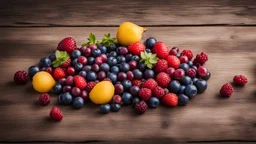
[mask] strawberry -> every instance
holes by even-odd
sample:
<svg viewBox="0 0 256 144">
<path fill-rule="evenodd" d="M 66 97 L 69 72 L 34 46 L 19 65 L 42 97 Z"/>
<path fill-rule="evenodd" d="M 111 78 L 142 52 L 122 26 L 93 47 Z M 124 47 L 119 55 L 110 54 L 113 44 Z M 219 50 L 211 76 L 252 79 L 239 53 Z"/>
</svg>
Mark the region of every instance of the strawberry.
<svg viewBox="0 0 256 144">
<path fill-rule="evenodd" d="M 61 51 L 57 50 L 56 49 L 55 54 L 56 59 L 52 62 L 52 66 L 55 68 L 58 67 L 67 68 L 71 65 L 71 61 L 72 61 L 70 57 L 69 58 L 69 54 L 65 51 Z"/>
<path fill-rule="evenodd" d="M 168 74 L 164 72 L 160 72 L 156 77 L 156 82 L 157 80 L 158 85 L 164 88 L 168 86 L 168 85 L 171 80 L 171 79 Z"/>
<path fill-rule="evenodd" d="M 159 99 L 163 97 L 165 93 L 165 90 L 159 86 L 155 87 L 155 89 L 153 91 L 153 96 L 154 96 Z"/>
<path fill-rule="evenodd" d="M 179 67 L 180 63 L 180 62 L 179 58 L 175 57 L 177 56 L 169 55 L 166 60 L 167 60 L 169 68 L 170 67 L 172 67 L 176 69 Z"/>
<path fill-rule="evenodd" d="M 176 94 L 172 93 L 167 93 L 167 94 L 163 96 L 162 101 L 162 103 L 168 106 L 173 107 L 177 106 L 178 102 L 178 98 Z"/>
<path fill-rule="evenodd" d="M 131 44 L 128 46 L 128 51 L 133 54 L 136 55 L 140 56 L 140 53 L 145 51 L 145 45 L 139 42 L 135 42 Z"/>
<path fill-rule="evenodd" d="M 151 98 L 152 94 L 152 91 L 150 89 L 146 88 L 142 88 L 141 90 L 140 88 L 139 94 L 140 98 L 145 101 L 147 101 Z"/>
<path fill-rule="evenodd" d="M 62 78 L 65 78 L 66 77 L 66 73 L 65 72 L 62 68 L 58 67 L 55 69 L 54 68 L 53 77 L 57 80 L 58 80 Z"/>
<path fill-rule="evenodd" d="M 84 89 L 86 87 L 87 83 L 85 79 L 81 76 L 80 75 L 76 75 L 75 77 L 74 75 L 74 80 L 75 86 L 81 89 Z"/>
<path fill-rule="evenodd" d="M 190 60 L 193 58 L 193 54 L 191 50 L 183 50 L 180 55 L 183 56 L 187 56 L 189 61 Z"/>
<path fill-rule="evenodd" d="M 163 59 L 159 59 L 155 65 L 154 67 L 154 71 L 157 72 L 157 73 L 166 71 L 166 70 L 168 67 L 168 62 L 167 61 Z"/>
<path fill-rule="evenodd" d="M 236 75 L 235 77 L 234 75 L 233 81 L 236 85 L 240 85 L 241 86 L 245 85 L 248 81 L 248 79 L 243 75 Z"/>
<path fill-rule="evenodd" d="M 143 83 L 142 88 L 147 88 L 153 91 L 156 86 L 158 85 L 156 81 L 152 78 L 151 78 L 147 80 Z"/>
<path fill-rule="evenodd" d="M 69 53 L 73 52 L 77 47 L 76 45 L 76 41 L 71 37 L 67 37 L 65 38 L 61 41 L 60 42 L 58 45 L 57 49 L 61 51 L 67 51 Z"/>
<path fill-rule="evenodd" d="M 60 121 L 63 119 L 63 114 L 58 107 L 54 106 L 51 110 L 49 116 L 50 114 L 50 116 L 53 120 Z"/>
<path fill-rule="evenodd" d="M 63 63 L 62 63 L 60 67 L 64 68 L 68 68 L 71 64 L 71 58 L 69 58 Z"/>
<path fill-rule="evenodd" d="M 152 50 L 152 52 L 156 54 L 158 58 L 163 59 L 164 59 L 168 56 L 169 50 L 167 45 L 162 42 L 157 42 L 154 46 Z"/>
</svg>

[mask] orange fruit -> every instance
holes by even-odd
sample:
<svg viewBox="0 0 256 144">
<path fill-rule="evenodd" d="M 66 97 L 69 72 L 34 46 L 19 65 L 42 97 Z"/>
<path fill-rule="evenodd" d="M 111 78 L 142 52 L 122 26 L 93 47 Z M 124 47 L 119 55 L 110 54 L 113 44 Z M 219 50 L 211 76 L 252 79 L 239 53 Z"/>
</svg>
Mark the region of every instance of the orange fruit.
<svg viewBox="0 0 256 144">
<path fill-rule="evenodd" d="M 102 81 L 98 83 L 97 83 L 91 91 L 90 90 L 89 97 L 90 99 L 93 103 L 98 104 L 105 104 L 110 102 L 111 101 L 114 94 L 115 89 L 113 84 L 111 82 L 107 81 Z"/>
<path fill-rule="evenodd" d="M 54 79 L 48 72 L 42 71 L 37 73 L 33 76 L 32 80 L 32 84 L 34 89 L 39 92 L 42 93 L 48 92 L 52 89 L 55 84 L 56 83 Z"/>
</svg>

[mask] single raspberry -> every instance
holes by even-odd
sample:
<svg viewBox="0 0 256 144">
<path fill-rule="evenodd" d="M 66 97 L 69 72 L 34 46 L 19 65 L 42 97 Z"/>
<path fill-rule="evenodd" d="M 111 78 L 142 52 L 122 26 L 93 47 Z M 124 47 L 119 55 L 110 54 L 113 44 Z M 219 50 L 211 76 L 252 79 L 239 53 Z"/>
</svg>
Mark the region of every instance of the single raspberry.
<svg viewBox="0 0 256 144">
<path fill-rule="evenodd" d="M 40 104 L 43 106 L 45 106 L 49 104 L 50 102 L 50 95 L 47 93 L 43 93 L 45 94 L 41 94 L 39 98 Z"/>
<path fill-rule="evenodd" d="M 71 58 L 69 58 L 63 63 L 62 63 L 60 67 L 64 68 L 68 68 L 71 64 L 71 60 L 72 62 Z"/>
<path fill-rule="evenodd" d="M 139 94 L 140 98 L 145 101 L 147 101 L 151 98 L 152 94 L 152 91 L 150 89 L 146 88 L 142 88 L 141 90 L 140 88 Z"/>
<path fill-rule="evenodd" d="M 227 83 L 225 84 L 221 87 L 220 91 L 219 91 L 221 96 L 226 97 L 230 97 L 232 94 L 234 90 L 231 84 Z"/>
<path fill-rule="evenodd" d="M 196 57 L 193 62 L 195 66 L 196 65 L 197 66 L 204 65 L 207 60 L 208 62 L 208 56 L 205 52 L 201 52 L 201 53 L 196 55 Z"/>
<path fill-rule="evenodd" d="M 164 96 L 165 92 L 165 90 L 159 86 L 156 86 L 154 90 L 153 91 L 153 96 L 160 99 L 161 98 Z"/>
<path fill-rule="evenodd" d="M 58 107 L 54 106 L 51 110 L 49 116 L 50 114 L 50 116 L 53 120 L 60 121 L 63 119 L 63 114 Z"/>
<path fill-rule="evenodd" d="M 23 71 L 18 71 L 14 74 L 14 78 L 13 78 L 15 83 L 20 84 L 26 84 L 28 80 L 28 73 L 26 71 L 22 70 Z"/>
<path fill-rule="evenodd" d="M 152 78 L 151 78 L 147 80 L 143 83 L 142 88 L 147 88 L 151 90 L 155 90 L 153 89 L 158 85 L 156 81 Z"/>
<path fill-rule="evenodd" d="M 166 70 L 168 67 L 168 62 L 167 61 L 163 59 L 159 59 L 155 65 L 154 67 L 154 71 L 157 72 L 157 73 L 166 71 Z"/>
<path fill-rule="evenodd" d="M 145 113 L 148 107 L 145 101 L 141 100 L 142 101 L 137 102 L 135 106 L 135 109 L 137 113 L 141 114 Z"/>
<path fill-rule="evenodd" d="M 86 87 L 87 83 L 85 79 L 81 76 L 80 75 L 76 75 L 76 77 L 75 75 L 73 79 L 74 79 L 75 86 L 81 89 L 84 89 Z"/>
<path fill-rule="evenodd" d="M 88 82 L 85 88 L 85 90 L 89 93 L 93 88 L 96 84 L 95 82 Z"/>
<path fill-rule="evenodd" d="M 162 99 L 162 103 L 168 106 L 173 107 L 177 106 L 178 102 L 178 98 L 176 94 L 172 93 L 167 93 L 169 94 L 164 95 Z"/>
<path fill-rule="evenodd" d="M 187 56 L 190 61 L 193 57 L 193 54 L 191 50 L 183 50 L 180 55 L 183 56 Z"/>
<path fill-rule="evenodd" d="M 243 75 L 236 75 L 235 77 L 234 75 L 233 81 L 234 83 L 241 86 L 245 85 L 248 81 L 248 79 Z"/>
<path fill-rule="evenodd" d="M 142 87 L 140 86 L 144 83 L 140 80 L 132 80 L 132 84 L 133 86 L 137 86 Z"/>
<path fill-rule="evenodd" d="M 190 68 L 186 71 L 186 75 L 192 78 L 195 78 L 197 73 L 195 69 L 191 68 Z"/>
<path fill-rule="evenodd" d="M 156 77 L 156 80 L 159 86 L 164 87 L 164 88 L 168 86 L 168 85 L 171 80 L 171 79 L 167 73 L 163 72 L 159 73 Z"/>
</svg>

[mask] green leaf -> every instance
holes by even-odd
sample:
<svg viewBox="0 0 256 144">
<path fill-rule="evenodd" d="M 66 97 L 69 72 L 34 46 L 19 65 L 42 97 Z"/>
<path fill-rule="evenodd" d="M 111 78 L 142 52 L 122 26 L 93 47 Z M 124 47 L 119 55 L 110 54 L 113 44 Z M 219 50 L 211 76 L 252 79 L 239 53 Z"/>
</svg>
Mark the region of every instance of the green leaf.
<svg viewBox="0 0 256 144">
<path fill-rule="evenodd" d="M 158 62 L 155 60 L 151 59 L 148 61 L 152 64 L 156 64 Z"/>
<path fill-rule="evenodd" d="M 153 66 L 150 62 L 148 65 L 147 63 L 147 67 L 151 69 Z"/>
<path fill-rule="evenodd" d="M 61 62 L 59 61 L 55 61 L 53 62 L 52 63 L 53 67 L 57 67 L 61 65 Z"/>
<path fill-rule="evenodd" d="M 144 59 L 146 59 L 146 56 L 144 52 L 141 53 L 141 58 Z"/>
<path fill-rule="evenodd" d="M 55 53 L 56 58 L 59 58 L 61 56 L 61 52 L 58 50 L 56 50 Z"/>
</svg>

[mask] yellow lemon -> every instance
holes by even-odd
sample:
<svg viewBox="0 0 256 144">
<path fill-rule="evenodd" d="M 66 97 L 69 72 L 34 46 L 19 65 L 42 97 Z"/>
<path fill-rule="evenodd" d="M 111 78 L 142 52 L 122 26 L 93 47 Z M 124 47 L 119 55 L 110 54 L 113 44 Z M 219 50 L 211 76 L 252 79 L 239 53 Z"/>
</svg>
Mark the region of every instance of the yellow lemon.
<svg viewBox="0 0 256 144">
<path fill-rule="evenodd" d="M 128 46 L 133 43 L 135 42 L 139 42 L 141 41 L 143 32 L 147 30 L 135 24 L 130 22 L 123 22 L 119 27 L 117 31 L 117 35 L 116 36 L 118 43 L 122 44 L 120 45 Z"/>
<path fill-rule="evenodd" d="M 33 76 L 32 80 L 32 84 L 35 90 L 42 93 L 47 92 L 49 92 L 55 84 L 56 83 L 53 77 L 47 72 L 42 71 L 37 73 Z"/>
<path fill-rule="evenodd" d="M 96 104 L 104 104 L 110 102 L 114 94 L 114 86 L 111 82 L 107 81 L 102 81 L 98 83 L 94 86 L 94 87 L 89 94 L 89 96 L 90 100 Z"/>
</svg>

